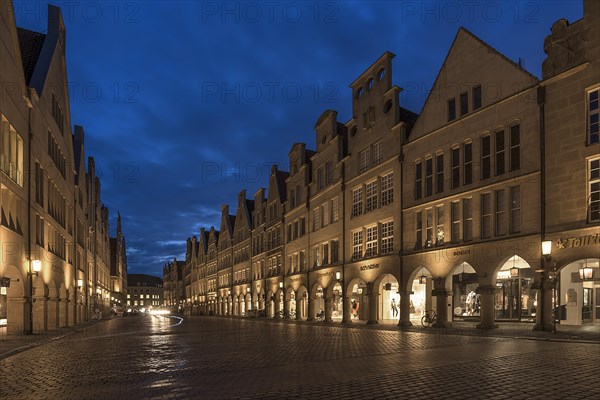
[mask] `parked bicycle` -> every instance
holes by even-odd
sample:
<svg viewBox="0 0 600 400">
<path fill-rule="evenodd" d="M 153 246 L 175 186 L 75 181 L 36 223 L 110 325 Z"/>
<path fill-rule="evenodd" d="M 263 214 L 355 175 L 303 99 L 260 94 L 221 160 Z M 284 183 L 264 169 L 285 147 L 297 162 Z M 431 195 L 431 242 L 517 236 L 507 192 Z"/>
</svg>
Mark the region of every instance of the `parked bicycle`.
<svg viewBox="0 0 600 400">
<path fill-rule="evenodd" d="M 325 315 L 324 311 L 322 309 L 320 312 L 315 315 L 316 322 L 317 321 L 324 321 Z"/>
<path fill-rule="evenodd" d="M 422 326 L 426 328 L 437 322 L 437 315 L 435 311 L 433 310 L 429 310 L 427 311 L 426 311 L 424 316 L 421 318 L 421 322 Z"/>
</svg>

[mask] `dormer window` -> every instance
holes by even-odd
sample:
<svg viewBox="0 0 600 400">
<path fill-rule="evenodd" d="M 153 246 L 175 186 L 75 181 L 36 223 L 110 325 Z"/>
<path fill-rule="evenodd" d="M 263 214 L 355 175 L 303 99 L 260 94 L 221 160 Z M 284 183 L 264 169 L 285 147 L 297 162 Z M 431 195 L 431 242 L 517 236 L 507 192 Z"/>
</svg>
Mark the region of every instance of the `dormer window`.
<svg viewBox="0 0 600 400">
<path fill-rule="evenodd" d="M 357 89 L 356 94 L 357 95 L 355 95 L 357 99 L 360 98 L 363 94 L 364 93 L 364 89 L 361 87 Z"/>
<path fill-rule="evenodd" d="M 372 90 L 374 82 L 373 78 L 370 78 L 367 82 L 367 88 L 370 92 Z"/>
<path fill-rule="evenodd" d="M 448 113 L 448 122 L 453 121 L 455 118 L 456 120 L 456 102 L 455 98 L 451 98 L 453 99 L 449 99 L 447 103 Z"/>
<path fill-rule="evenodd" d="M 382 68 L 378 71 L 377 76 L 377 80 L 380 81 L 384 78 L 386 73 L 386 69 L 384 68 Z"/>
</svg>

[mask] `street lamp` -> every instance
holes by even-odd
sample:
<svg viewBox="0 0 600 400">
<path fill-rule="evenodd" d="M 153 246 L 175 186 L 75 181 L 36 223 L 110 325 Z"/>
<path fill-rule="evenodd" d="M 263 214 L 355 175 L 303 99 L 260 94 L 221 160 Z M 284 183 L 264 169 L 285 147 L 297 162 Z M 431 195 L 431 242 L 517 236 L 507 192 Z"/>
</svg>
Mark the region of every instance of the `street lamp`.
<svg viewBox="0 0 600 400">
<path fill-rule="evenodd" d="M 335 277 L 338 282 L 341 280 L 341 273 L 342 272 L 338 271 L 335 273 Z"/>
<path fill-rule="evenodd" d="M 551 241 L 543 241 L 542 244 L 542 254 L 548 261 L 551 256 L 552 241 L 551 243 Z"/>
<path fill-rule="evenodd" d="M 37 259 L 33 260 L 32 261 L 32 268 L 33 272 L 37 277 L 41 269 L 41 261 Z"/>
</svg>

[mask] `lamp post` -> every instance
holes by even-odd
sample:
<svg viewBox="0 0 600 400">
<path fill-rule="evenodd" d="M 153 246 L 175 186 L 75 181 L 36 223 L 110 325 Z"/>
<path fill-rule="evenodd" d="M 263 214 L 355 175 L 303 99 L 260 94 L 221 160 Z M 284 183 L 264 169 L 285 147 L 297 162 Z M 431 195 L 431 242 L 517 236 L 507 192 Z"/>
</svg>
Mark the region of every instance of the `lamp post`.
<svg viewBox="0 0 600 400">
<path fill-rule="evenodd" d="M 29 293 L 30 297 L 29 306 L 29 326 L 27 330 L 26 329 L 26 334 L 33 335 L 33 275 L 37 276 L 41 270 L 41 261 L 37 259 L 33 259 L 35 260 L 30 260 L 29 267 L 30 269 L 28 273 Z"/>
<path fill-rule="evenodd" d="M 549 264 L 551 260 L 551 256 L 552 242 L 548 240 L 544 240 L 542 243 L 542 267 L 540 271 L 541 273 L 540 290 L 541 294 L 539 304 L 540 304 L 540 308 L 539 312 L 540 316 L 540 323 L 538 327 L 539 331 L 544 331 L 545 329 L 544 311 L 545 303 L 544 280 L 546 276 L 550 277 L 548 269 L 546 268 Z M 554 304 L 552 304 L 553 308 L 553 332 L 556 332 L 556 320 L 555 309 Z M 554 296 L 556 289 L 556 279 L 554 276 L 553 283 L 553 298 Z"/>
</svg>

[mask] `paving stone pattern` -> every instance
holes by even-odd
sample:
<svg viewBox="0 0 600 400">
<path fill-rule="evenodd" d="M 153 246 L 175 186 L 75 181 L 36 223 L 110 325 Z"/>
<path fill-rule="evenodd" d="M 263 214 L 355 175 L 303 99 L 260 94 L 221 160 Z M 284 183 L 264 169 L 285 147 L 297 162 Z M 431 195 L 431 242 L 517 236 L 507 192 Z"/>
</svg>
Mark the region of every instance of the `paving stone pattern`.
<svg viewBox="0 0 600 400">
<path fill-rule="evenodd" d="M 112 319 L 62 339 L 56 340 L 0 360 L 0 399 L 359 399 L 600 399 L 600 345 L 464 335 L 444 335 L 309 324 L 291 324 L 260 320 L 191 317 L 183 320 L 161 317 L 142 316 Z"/>
</svg>

